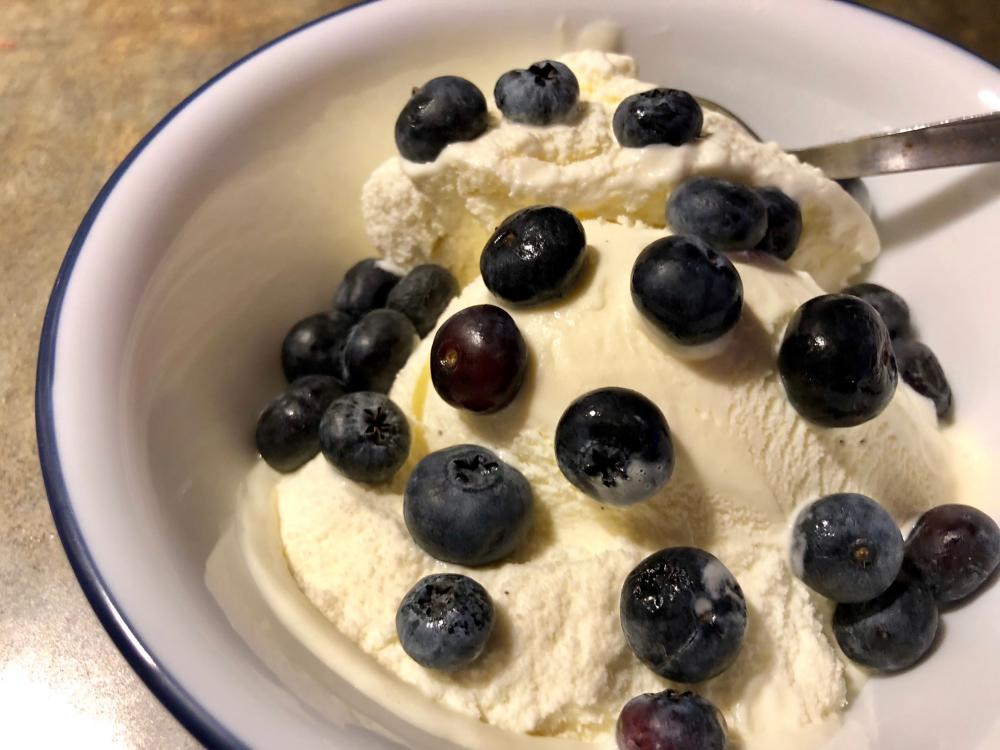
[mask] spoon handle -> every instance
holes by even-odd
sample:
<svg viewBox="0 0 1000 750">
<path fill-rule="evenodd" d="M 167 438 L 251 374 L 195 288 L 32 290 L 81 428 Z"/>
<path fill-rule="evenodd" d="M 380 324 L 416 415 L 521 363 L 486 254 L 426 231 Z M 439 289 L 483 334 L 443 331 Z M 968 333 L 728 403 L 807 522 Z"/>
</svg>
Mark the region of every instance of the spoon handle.
<svg viewBox="0 0 1000 750">
<path fill-rule="evenodd" d="M 986 114 L 958 118 L 908 128 L 790 152 L 801 160 L 820 168 L 832 179 L 841 179 L 919 170 L 923 169 L 1000 161 L 1000 111 Z"/>
</svg>

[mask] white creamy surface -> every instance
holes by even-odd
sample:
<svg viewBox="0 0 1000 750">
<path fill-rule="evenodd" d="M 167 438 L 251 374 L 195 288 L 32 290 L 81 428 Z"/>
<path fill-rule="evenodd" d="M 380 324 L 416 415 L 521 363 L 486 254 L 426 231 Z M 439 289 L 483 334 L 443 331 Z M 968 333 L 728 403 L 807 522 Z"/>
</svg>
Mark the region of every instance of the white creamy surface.
<svg viewBox="0 0 1000 750">
<path fill-rule="evenodd" d="M 773 364 L 781 334 L 795 307 L 822 291 L 810 278 L 763 257 L 736 259 L 747 299 L 743 317 L 723 353 L 702 361 L 683 361 L 669 354 L 656 332 L 642 324 L 629 295 L 629 273 L 634 255 L 664 231 L 585 220 L 589 246 L 586 272 L 569 298 L 538 307 L 510 310 L 528 343 L 530 362 L 525 386 L 513 404 L 496 415 L 478 416 L 458 412 L 440 400 L 428 379 L 429 335 L 398 377 L 391 396 L 408 415 L 415 439 L 409 462 L 392 485 L 365 489 L 341 477 L 320 457 L 278 483 L 275 493 L 282 542 L 291 572 L 304 593 L 337 629 L 386 669 L 436 703 L 509 731 L 607 743 L 621 704 L 635 694 L 669 686 L 637 660 L 624 642 L 618 618 L 618 596 L 624 576 L 645 556 L 668 545 L 693 545 L 712 551 L 733 572 L 747 596 L 750 618 L 746 641 L 734 665 L 717 678 L 693 687 L 719 706 L 745 750 L 769 748 L 829 725 L 849 699 L 848 669 L 826 630 L 831 606 L 792 577 L 787 560 L 788 521 L 796 505 L 833 491 L 860 491 L 881 501 L 902 524 L 929 506 L 958 494 L 947 442 L 937 426 L 931 403 L 901 383 L 884 414 L 856 428 L 833 430 L 810 426 L 790 407 Z M 411 541 L 402 519 L 402 484 L 412 464 L 428 451 L 471 441 L 495 450 L 529 478 L 537 501 L 534 526 L 526 545 L 502 564 L 469 571 L 431 559 Z M 610 385 L 635 388 L 657 403 L 671 423 L 677 466 L 668 486 L 648 502 L 622 509 L 603 506 L 574 489 L 557 470 L 553 447 L 554 426 L 569 401 L 589 389 Z M 393 628 L 400 597 L 424 574 L 459 569 L 480 581 L 494 597 L 498 613 L 497 630 L 484 657 L 467 670 L 446 676 L 421 668 L 403 653 Z M 441 318 L 469 305 L 496 301 L 478 279 L 468 285 Z"/>
<path fill-rule="evenodd" d="M 489 130 L 474 141 L 450 144 L 433 163 L 417 164 L 394 156 L 377 168 L 363 188 L 362 209 L 369 238 L 380 253 L 402 270 L 430 260 L 445 264 L 465 283 L 478 273 L 478 251 L 500 221 L 519 208 L 539 203 L 561 205 L 583 219 L 594 218 L 659 227 L 665 224 L 665 202 L 671 191 L 688 176 L 705 174 L 721 176 L 759 186 L 776 185 L 801 204 L 804 228 L 799 247 L 788 265 L 809 272 L 822 288 L 836 290 L 879 253 L 878 237 L 868 216 L 847 193 L 817 170 L 784 153 L 777 144 L 756 142 L 734 120 L 706 109 L 702 138 L 683 146 L 655 145 L 642 148 L 621 148 L 612 132 L 611 117 L 623 98 L 654 87 L 637 79 L 635 61 L 628 56 L 592 51 L 573 52 L 559 58 L 573 70 L 580 82 L 581 100 L 575 121 L 536 128 L 508 122 L 491 106 Z"/>
</svg>

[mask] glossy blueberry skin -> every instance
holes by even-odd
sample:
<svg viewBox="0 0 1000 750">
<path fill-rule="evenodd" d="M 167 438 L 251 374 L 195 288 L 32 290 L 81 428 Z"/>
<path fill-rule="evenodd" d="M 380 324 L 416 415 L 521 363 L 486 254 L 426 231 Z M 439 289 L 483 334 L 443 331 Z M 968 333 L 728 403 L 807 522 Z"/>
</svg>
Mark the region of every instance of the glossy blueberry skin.
<svg viewBox="0 0 1000 750">
<path fill-rule="evenodd" d="M 413 539 L 424 551 L 439 560 L 470 566 L 486 565 L 508 556 L 523 540 L 530 525 L 533 502 L 531 488 L 522 474 L 485 448 L 473 445 L 460 445 L 430 453 L 419 462 L 408 479 L 404 493 L 404 520 Z"/>
<path fill-rule="evenodd" d="M 763 198 L 753 189 L 744 185 L 718 178 L 701 176 L 690 178 L 675 189 L 668 199 L 666 212 L 668 225 L 675 234 L 695 235 L 710 243 L 715 249 L 725 252 L 751 249 L 763 240 L 767 227 L 767 206 Z"/>
<path fill-rule="evenodd" d="M 389 481 L 404 463 L 409 453 L 411 438 L 408 422 L 402 411 L 385 395 L 369 391 L 362 391 L 343 396 L 332 402 L 323 415 L 319 429 L 320 447 L 327 460 L 345 476 L 355 481 L 367 483 L 376 483 Z"/>
<path fill-rule="evenodd" d="M 853 285 L 843 289 L 841 293 L 857 297 L 871 304 L 879 314 L 889 331 L 890 336 L 893 340 L 903 337 L 908 337 L 911 332 L 911 322 L 910 311 L 907 303 L 901 296 L 889 289 L 878 284 L 865 282 Z"/>
<path fill-rule="evenodd" d="M 456 76 L 441 76 L 428 81 L 425 85 L 414 90 L 411 97 L 400 113 L 395 124 L 395 141 L 400 154 L 407 160 L 424 163 L 434 161 L 446 145 L 455 142 L 473 140 L 486 131 L 488 123 L 486 100 L 481 91 L 470 81 Z"/>
<path fill-rule="evenodd" d="M 879 671 L 899 671 L 913 665 L 926 653 L 933 643 L 937 631 L 939 618 L 937 606 L 930 590 L 921 581 L 903 574 L 883 594 L 867 602 L 837 604 L 833 619 L 833 632 L 840 648 L 847 657 L 858 663 Z"/>
<path fill-rule="evenodd" d="M 366 390 L 387 393 L 398 371 L 402 368 L 415 346 L 418 339 L 416 329 L 406 316 L 394 310 L 380 309 L 368 313 L 354 326 L 346 341 L 343 353 L 343 369 L 346 382 L 350 390 Z"/>
<path fill-rule="evenodd" d="M 953 402 L 952 390 L 938 359 L 931 349 L 921 342 L 914 339 L 895 339 L 892 343 L 900 377 L 916 391 L 932 401 L 939 419 L 947 419 L 952 412 Z"/>
<path fill-rule="evenodd" d="M 289 383 L 302 376 L 315 374 L 342 377 L 341 358 L 346 339 L 355 320 L 349 315 L 338 310 L 309 316 L 295 324 L 284 338 L 281 353 L 282 369 Z"/>
<path fill-rule="evenodd" d="M 696 345 L 710 342 L 730 331 L 740 319 L 743 305 L 743 287 L 739 273 L 727 257 L 717 252 L 706 242 L 694 236 L 672 235 L 653 242 L 640 253 L 633 267 L 631 278 L 632 299 L 639 311 L 673 341 L 683 345 Z"/>
<path fill-rule="evenodd" d="M 504 310 L 493 305 L 476 305 L 458 311 L 440 326 L 433 339 L 430 358 L 430 373 L 435 390 L 444 401 L 452 406 L 481 414 L 493 413 L 505 407 L 515 398 L 523 383 L 527 366 L 527 346 L 513 318 Z"/>
<path fill-rule="evenodd" d="M 625 388 L 609 387 L 589 392 L 574 400 L 564 412 L 557 426 L 555 438 L 555 449 L 558 466 L 565 477 L 580 490 L 603 503 L 618 506 L 630 505 L 649 498 L 667 483 L 673 471 L 673 446 L 667 421 L 659 408 L 642 394 Z"/>
<path fill-rule="evenodd" d="M 372 310 L 384 307 L 389 293 L 400 280 L 398 276 L 378 266 L 376 259 L 369 258 L 356 263 L 346 273 L 336 291 L 333 302 L 333 308 L 356 318 L 361 317 Z"/>
<path fill-rule="evenodd" d="M 793 525 L 791 553 L 793 570 L 809 587 L 826 597 L 838 602 L 860 602 L 869 600 L 885 591 L 897 577 L 903 561 L 903 539 L 900 530 L 888 512 L 871 498 L 856 493 L 839 493 L 826 496 L 804 507 L 799 513 Z"/>
<path fill-rule="evenodd" d="M 714 705 L 695 693 L 667 690 L 659 693 L 648 693 L 637 696 L 626 703 L 619 716 L 616 728 L 616 738 L 618 750 L 726 750 L 727 734 L 721 715 Z"/>
<path fill-rule="evenodd" d="M 627 148 L 635 148 L 655 144 L 683 145 L 699 137 L 703 123 L 703 111 L 696 99 L 686 91 L 664 88 L 656 88 L 651 90 L 630 96 L 623 100 L 616 109 L 612 122 L 613 131 L 620 145 Z"/>
<path fill-rule="evenodd" d="M 523 124 L 542 126 L 564 121 L 574 112 L 579 96 L 579 85 L 575 75 L 564 63 L 551 60 L 544 60 L 533 64 L 526 69 L 514 69 L 503 74 L 497 81 L 494 91 L 494 99 L 498 108 L 509 121 Z"/>
<path fill-rule="evenodd" d="M 516 212 L 505 219 L 486 243 L 480 258 L 480 269 L 486 287 L 499 298 L 510 303 L 522 305 L 535 304 L 564 295 L 578 278 L 585 259 L 586 238 L 582 224 L 572 213 L 555 206 L 533 206 Z"/>
<path fill-rule="evenodd" d="M 887 328 L 873 307 L 860 299 L 847 295 L 823 295 L 808 301 L 798 308 L 788 324 L 779 352 L 778 367 L 787 396 L 796 410 L 808 420 L 824 427 L 850 427 L 866 422 L 881 413 L 893 396 L 897 381 L 897 367 Z"/>
<path fill-rule="evenodd" d="M 321 413 L 326 410 L 333 401 L 343 395 L 344 391 L 341 384 L 334 376 L 326 375 L 306 375 L 298 378 L 291 383 L 285 392 L 301 396 L 313 402 Z"/>
<path fill-rule="evenodd" d="M 723 672 L 734 660 L 742 643 L 747 623 L 747 608 L 742 590 L 732 575 L 718 559 L 704 550 L 686 547 L 672 547 L 655 553 L 644 560 L 628 575 L 622 588 L 620 602 L 620 619 L 626 639 L 636 656 L 658 675 L 679 682 L 700 682 Z"/>
<path fill-rule="evenodd" d="M 299 378 L 283 393 L 268 404 L 259 415 L 255 433 L 255 441 L 258 451 L 267 464 L 277 471 L 285 473 L 294 471 L 314 457 L 319 450 L 319 426 L 322 415 L 331 402 L 342 393 L 339 384 L 330 376 L 313 375 Z"/>
<path fill-rule="evenodd" d="M 448 270 L 438 264 L 423 264 L 408 272 L 389 293 L 386 302 L 386 307 L 402 313 L 410 319 L 421 337 L 426 336 L 434 327 L 440 315 L 450 302 L 459 292 L 458 282 Z"/>
<path fill-rule="evenodd" d="M 754 249 L 764 252 L 786 261 L 795 253 L 802 231 L 802 216 L 799 204 L 776 187 L 768 186 L 756 189 L 757 194 L 764 200 L 767 214 L 767 228 L 764 236 Z"/>
<path fill-rule="evenodd" d="M 958 601 L 976 592 L 1000 565 L 1000 528 L 992 518 L 976 508 L 958 504 L 946 504 L 931 509 L 921 516 L 908 536 L 905 545 L 904 568 L 924 582 L 939 603 Z"/>
<path fill-rule="evenodd" d="M 493 630 L 495 618 L 494 605 L 487 591 L 475 580 L 461 574 L 434 574 L 421 579 L 403 597 L 395 618 L 396 630 L 404 651 L 415 661 L 426 668 L 444 671 L 454 671 L 469 665 L 481 655 Z"/>
</svg>

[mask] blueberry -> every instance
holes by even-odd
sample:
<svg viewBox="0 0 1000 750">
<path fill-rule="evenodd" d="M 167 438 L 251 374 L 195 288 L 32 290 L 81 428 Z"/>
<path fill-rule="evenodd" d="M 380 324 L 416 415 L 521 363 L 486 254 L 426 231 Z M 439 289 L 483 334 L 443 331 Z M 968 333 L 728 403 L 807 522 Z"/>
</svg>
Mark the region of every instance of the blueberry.
<svg viewBox="0 0 1000 750">
<path fill-rule="evenodd" d="M 672 340 L 683 345 L 697 345 L 715 340 L 733 328 L 739 320 L 743 304 L 743 286 L 739 274 L 727 257 L 717 252 L 706 242 L 694 236 L 673 235 L 654 241 L 640 253 L 633 267 L 631 278 L 632 299 L 639 311 Z"/>
<path fill-rule="evenodd" d="M 499 298 L 511 303 L 528 305 L 537 303 L 563 295 L 577 279 L 584 263 L 586 239 L 582 224 L 572 213 L 555 206 L 534 206 L 516 212 L 505 219 L 486 243 L 480 258 L 480 269 L 486 287 Z"/>
<path fill-rule="evenodd" d="M 911 666 L 925 654 L 933 643 L 938 627 L 938 610 L 932 594 L 925 584 L 912 577 L 901 575 L 886 591 L 873 600 L 859 603 L 842 603 L 837 605 L 833 619 L 833 632 L 840 648 L 847 657 L 860 664 L 881 671 L 898 671 Z"/>
<path fill-rule="evenodd" d="M 498 108 L 509 121 L 530 125 L 546 125 L 563 121 L 574 111 L 579 95 L 579 84 L 573 72 L 561 62 L 545 60 L 533 64 L 527 69 L 517 69 L 506 72 L 497 81 L 494 91 L 494 98 Z"/>
<path fill-rule="evenodd" d="M 449 143 L 474 140 L 487 130 L 488 121 L 486 100 L 481 91 L 470 81 L 456 76 L 442 76 L 431 80 L 421 87 L 414 89 L 411 97 L 400 113 L 395 124 L 395 141 L 400 154 L 406 159 L 416 162 L 432 162 Z"/>
<path fill-rule="evenodd" d="M 326 410 L 333 401 L 343 395 L 343 390 L 342 386 L 335 377 L 327 375 L 305 375 L 294 380 L 285 392 L 300 395 L 314 403 L 321 413 Z"/>
<path fill-rule="evenodd" d="M 333 401 L 322 417 L 319 429 L 320 447 L 327 460 L 345 476 L 358 482 L 375 483 L 388 481 L 404 463 L 409 453 L 411 438 L 406 417 L 396 404 L 384 395 L 368 391 L 349 394 Z"/>
<path fill-rule="evenodd" d="M 609 387 L 589 392 L 573 401 L 560 418 L 555 434 L 555 449 L 558 466 L 566 478 L 581 491 L 602 502 L 618 506 L 630 505 L 648 498 L 667 484 L 673 469 L 673 448 L 669 428 L 664 416 L 656 405 L 640 393 L 625 388 Z"/>
<path fill-rule="evenodd" d="M 897 382 L 897 368 L 887 328 L 873 307 L 860 299 L 847 295 L 823 295 L 807 301 L 792 315 L 779 350 L 778 367 L 788 398 L 797 411 L 808 420 L 825 427 L 848 427 L 860 424 L 880 414 L 892 398 Z"/>
<path fill-rule="evenodd" d="M 430 361 L 431 378 L 435 389 L 442 399 L 453 406 L 479 413 L 492 413 L 507 406 L 515 397 L 522 386 L 527 364 L 527 349 L 526 344 L 515 322 L 507 312 L 493 305 L 477 305 L 458 311 L 440 326 L 432 342 Z"/>
<path fill-rule="evenodd" d="M 452 274 L 442 266 L 435 264 L 423 264 L 408 272 L 389 293 L 385 306 L 406 315 L 414 325 L 419 335 L 423 337 L 433 329 L 440 315 L 448 304 L 459 292 L 458 283 Z"/>
<path fill-rule="evenodd" d="M 290 382 L 304 375 L 321 374 L 341 377 L 341 357 L 347 336 L 355 320 L 348 314 L 338 311 L 308 316 L 294 325 L 283 340 L 281 356 L 282 366 L 286 379 Z"/>
<path fill-rule="evenodd" d="M 859 602 L 871 599 L 885 591 L 897 577 L 903 560 L 903 540 L 900 530 L 887 511 L 879 503 L 861 494 L 839 493 L 826 496 L 804 507 L 799 513 L 793 525 L 791 555 L 793 570 L 808 586 L 824 596 L 838 602 Z"/>
<path fill-rule="evenodd" d="M 952 409 L 953 398 L 950 386 L 939 361 L 931 349 L 921 342 L 913 339 L 895 339 L 892 344 L 900 375 L 916 392 L 933 401 L 938 419 L 944 419 L 948 417 Z"/>
<path fill-rule="evenodd" d="M 319 426 L 323 413 L 332 401 L 342 393 L 340 387 L 332 377 L 312 375 L 300 378 L 293 382 L 285 392 L 270 402 L 259 415 L 255 435 L 255 440 L 258 451 L 267 464 L 276 470 L 285 473 L 293 471 L 306 463 L 319 452 Z"/>
<path fill-rule="evenodd" d="M 621 102 L 614 113 L 612 123 L 614 134 L 622 147 L 641 147 L 654 144 L 682 145 L 692 141 L 700 135 L 703 123 L 703 113 L 700 105 L 692 95 L 684 91 L 665 88 L 657 88 L 630 96 Z"/>
<path fill-rule="evenodd" d="M 761 242 L 765 235 L 767 227 L 767 206 L 763 198 L 754 190 L 744 185 L 713 177 L 694 177 L 687 180 L 674 190 L 667 202 L 666 214 L 669 226 L 675 234 L 695 235 L 707 241 L 715 248 L 724 252 L 751 249 Z"/>
<path fill-rule="evenodd" d="M 372 310 L 384 307 L 389 293 L 399 280 L 398 276 L 380 267 L 376 259 L 365 259 L 355 264 L 347 271 L 336 292 L 333 303 L 334 308 L 358 318 Z"/>
<path fill-rule="evenodd" d="M 458 670 L 474 662 L 483 652 L 494 626 L 495 615 L 493 603 L 487 591 L 475 580 L 461 574 L 434 574 L 421 579 L 403 597 L 395 618 L 396 629 L 402 648 L 415 661 L 426 668 L 444 671 Z"/>
<path fill-rule="evenodd" d="M 725 750 L 727 743 L 725 723 L 715 706 L 700 696 L 689 691 L 681 693 L 673 690 L 668 690 L 658 693 L 648 693 L 637 696 L 625 704 L 619 716 L 616 729 L 616 739 L 619 750 Z"/>
<path fill-rule="evenodd" d="M 992 574 L 1000 563 L 1000 529 L 994 520 L 978 509 L 966 505 L 948 504 L 933 508 L 921 516 L 906 540 L 904 564 L 905 569 L 916 574 L 928 587 L 939 603 L 959 601 L 975 592 Z"/>
<path fill-rule="evenodd" d="M 879 314 L 888 329 L 891 338 L 895 339 L 909 336 L 911 331 L 910 311 L 908 305 L 901 296 L 889 289 L 874 283 L 859 283 L 843 289 L 841 293 L 850 295 L 864 300 L 873 306 Z"/>
<path fill-rule="evenodd" d="M 756 250 L 768 253 L 782 260 L 788 260 L 796 250 L 802 232 L 802 216 L 798 203 L 776 187 L 769 186 L 756 189 L 758 194 L 765 202 L 767 215 L 767 228 L 763 239 L 754 246 Z"/>
<path fill-rule="evenodd" d="M 346 341 L 343 353 L 343 368 L 346 381 L 351 390 L 368 390 L 387 393 L 396 375 L 405 363 L 416 344 L 417 334 L 413 325 L 405 315 L 394 310 L 380 309 L 368 313 L 352 329 Z"/>
<path fill-rule="evenodd" d="M 620 619 L 627 642 L 638 658 L 660 676 L 680 682 L 700 682 L 719 674 L 731 664 L 739 651 L 747 623 L 747 608 L 742 590 L 728 569 L 710 553 L 696 548 L 675 547 L 661 550 L 643 560 L 626 578 L 621 592 Z"/>
<path fill-rule="evenodd" d="M 530 486 L 522 474 L 485 448 L 473 445 L 460 445 L 431 453 L 422 459 L 413 470 L 405 486 L 403 507 L 405 523 L 414 541 L 427 553 L 440 560 L 468 566 L 479 566 L 494 562 L 510 554 L 524 538 L 531 521 L 532 497 Z"/>
</svg>

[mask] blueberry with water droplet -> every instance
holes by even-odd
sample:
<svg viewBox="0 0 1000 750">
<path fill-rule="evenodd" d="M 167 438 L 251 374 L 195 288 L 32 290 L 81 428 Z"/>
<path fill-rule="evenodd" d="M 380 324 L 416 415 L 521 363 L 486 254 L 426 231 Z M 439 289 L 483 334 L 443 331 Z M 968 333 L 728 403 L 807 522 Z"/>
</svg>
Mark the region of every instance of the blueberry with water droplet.
<svg viewBox="0 0 1000 750">
<path fill-rule="evenodd" d="M 851 295 L 823 295 L 804 302 L 789 320 L 779 351 L 778 368 L 789 401 L 803 417 L 823 427 L 852 427 L 879 416 L 892 399 L 897 384 L 897 367 L 887 328 L 873 306 Z"/>
<path fill-rule="evenodd" d="M 486 243 L 480 258 L 480 270 L 486 287 L 501 300 L 518 305 L 532 305 L 564 295 L 579 278 L 585 259 L 586 237 L 582 224 L 572 213 L 556 206 L 533 206 L 516 212 L 505 219 Z"/>
<path fill-rule="evenodd" d="M 397 611 L 395 621 L 397 634 L 404 650 L 412 659 L 426 668 L 444 671 L 453 671 L 466 667 L 477 659 L 484 651 L 494 626 L 495 616 L 494 605 L 487 591 L 475 580 L 461 574 L 434 574 L 421 579 L 404 596 Z"/>
<path fill-rule="evenodd" d="M 666 144 L 680 146 L 696 139 L 701 133 L 703 122 L 702 108 L 694 97 L 686 91 L 666 88 L 656 88 L 627 97 L 618 105 L 612 119 L 613 131 L 620 145 L 627 148 L 636 148 L 656 144 Z"/>
<path fill-rule="evenodd" d="M 673 446 L 667 421 L 658 407 L 642 394 L 629 389 L 610 387 L 595 390 L 578 397 L 565 410 L 556 428 L 555 449 L 558 466 L 565 477 L 581 491 L 602 502 L 619 506 L 630 505 L 649 498 L 667 484 L 673 469 Z"/>
<path fill-rule="evenodd" d="M 441 76 L 428 81 L 424 86 L 414 89 L 411 97 L 398 116 L 395 126 L 395 139 L 398 150 L 405 159 L 416 162 L 433 162 L 447 145 L 457 142 L 474 140 L 487 130 L 488 122 L 486 100 L 481 91 L 471 82 L 458 76 Z"/>
<path fill-rule="evenodd" d="M 675 547 L 661 550 L 643 560 L 626 578 L 620 596 L 620 619 L 627 642 L 638 658 L 660 676 L 680 682 L 699 682 L 718 675 L 733 662 L 742 644 L 747 622 L 747 608 L 742 590 L 730 572 L 716 557 L 701 549 L 686 547 Z"/>
</svg>

